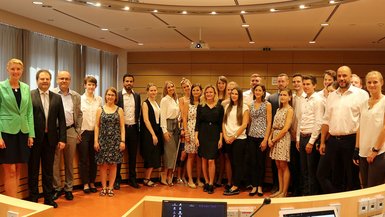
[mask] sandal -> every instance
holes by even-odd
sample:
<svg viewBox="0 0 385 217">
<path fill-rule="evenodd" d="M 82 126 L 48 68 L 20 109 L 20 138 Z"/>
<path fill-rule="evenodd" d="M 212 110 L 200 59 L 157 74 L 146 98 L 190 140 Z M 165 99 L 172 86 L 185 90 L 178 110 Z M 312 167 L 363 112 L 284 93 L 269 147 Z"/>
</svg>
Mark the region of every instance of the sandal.
<svg viewBox="0 0 385 217">
<path fill-rule="evenodd" d="M 107 194 L 108 194 L 109 197 L 113 197 L 114 196 L 114 192 L 113 189 L 109 189 Z"/>
<path fill-rule="evenodd" d="M 99 195 L 102 196 L 106 196 L 107 194 L 107 190 L 108 189 L 104 188 L 100 191 Z"/>
<path fill-rule="evenodd" d="M 143 182 L 145 186 L 150 187 L 154 187 L 157 185 L 149 179 L 144 179 Z"/>
</svg>

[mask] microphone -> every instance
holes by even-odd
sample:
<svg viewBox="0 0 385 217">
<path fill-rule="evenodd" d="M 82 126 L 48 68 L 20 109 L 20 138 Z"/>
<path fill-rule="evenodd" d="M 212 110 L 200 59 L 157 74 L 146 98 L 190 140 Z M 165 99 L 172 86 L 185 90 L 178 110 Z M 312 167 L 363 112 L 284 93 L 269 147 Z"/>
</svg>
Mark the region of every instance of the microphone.
<svg viewBox="0 0 385 217">
<path fill-rule="evenodd" d="M 260 207 L 251 214 L 250 217 L 252 217 L 265 205 L 267 205 L 271 203 L 271 199 L 268 197 L 266 198 L 264 198 L 263 202 Z"/>
</svg>

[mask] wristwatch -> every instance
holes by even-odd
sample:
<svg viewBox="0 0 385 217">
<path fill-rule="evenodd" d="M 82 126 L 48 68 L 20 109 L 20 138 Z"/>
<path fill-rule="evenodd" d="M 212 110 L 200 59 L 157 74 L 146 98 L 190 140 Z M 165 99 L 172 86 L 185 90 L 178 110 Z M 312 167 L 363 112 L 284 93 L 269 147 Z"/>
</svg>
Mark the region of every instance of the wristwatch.
<svg viewBox="0 0 385 217">
<path fill-rule="evenodd" d="M 377 149 L 374 147 L 372 147 L 371 151 L 374 152 L 378 153 L 379 151 L 379 149 Z"/>
</svg>

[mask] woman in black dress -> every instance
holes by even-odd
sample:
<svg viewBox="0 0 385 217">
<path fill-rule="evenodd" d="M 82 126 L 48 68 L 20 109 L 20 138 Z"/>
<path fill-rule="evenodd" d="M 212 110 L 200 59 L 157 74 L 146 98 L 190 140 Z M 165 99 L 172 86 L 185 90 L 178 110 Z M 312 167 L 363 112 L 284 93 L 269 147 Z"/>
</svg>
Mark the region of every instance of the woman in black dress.
<svg viewBox="0 0 385 217">
<path fill-rule="evenodd" d="M 198 147 L 198 153 L 201 158 L 202 156 L 202 167 L 205 180 L 204 191 L 210 194 L 214 193 L 213 186 L 215 175 L 215 160 L 218 155 L 218 151 L 222 146 L 222 136 L 221 127 L 223 116 L 224 111 L 222 106 L 218 102 L 218 98 L 216 93 L 216 89 L 211 85 L 209 85 L 204 88 L 204 90 L 201 101 L 197 109 L 197 118 L 195 130 L 196 143 Z"/>
<path fill-rule="evenodd" d="M 144 178 L 144 185 L 150 187 L 155 186 L 155 183 L 150 180 L 153 169 L 160 168 L 161 166 L 161 156 L 163 148 L 162 131 L 160 127 L 160 110 L 159 106 L 156 101 L 157 91 L 157 87 L 154 83 L 149 83 L 146 88 L 148 97 L 142 104 L 141 120 L 141 154 L 144 160 L 144 167 L 146 168 Z"/>
</svg>

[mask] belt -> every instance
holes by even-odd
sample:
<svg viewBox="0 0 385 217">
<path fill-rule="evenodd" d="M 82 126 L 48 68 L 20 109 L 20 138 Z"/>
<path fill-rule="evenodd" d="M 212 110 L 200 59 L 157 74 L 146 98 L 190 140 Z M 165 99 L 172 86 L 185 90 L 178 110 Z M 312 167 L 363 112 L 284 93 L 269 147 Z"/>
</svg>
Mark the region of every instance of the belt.
<svg viewBox="0 0 385 217">
<path fill-rule="evenodd" d="M 137 125 L 138 124 L 133 124 L 131 125 L 125 124 L 125 127 L 128 128 L 136 127 Z"/>
<path fill-rule="evenodd" d="M 311 137 L 312 133 L 304 134 L 306 133 L 300 133 L 300 137 L 304 138 Z"/>
<path fill-rule="evenodd" d="M 353 137 L 356 137 L 356 134 L 351 134 L 347 135 L 343 135 L 337 136 L 332 135 L 330 136 L 338 140 L 344 140 L 349 139 Z"/>
<path fill-rule="evenodd" d="M 71 125 L 66 127 L 67 130 L 71 128 L 75 128 L 75 125 L 73 124 Z"/>
</svg>

